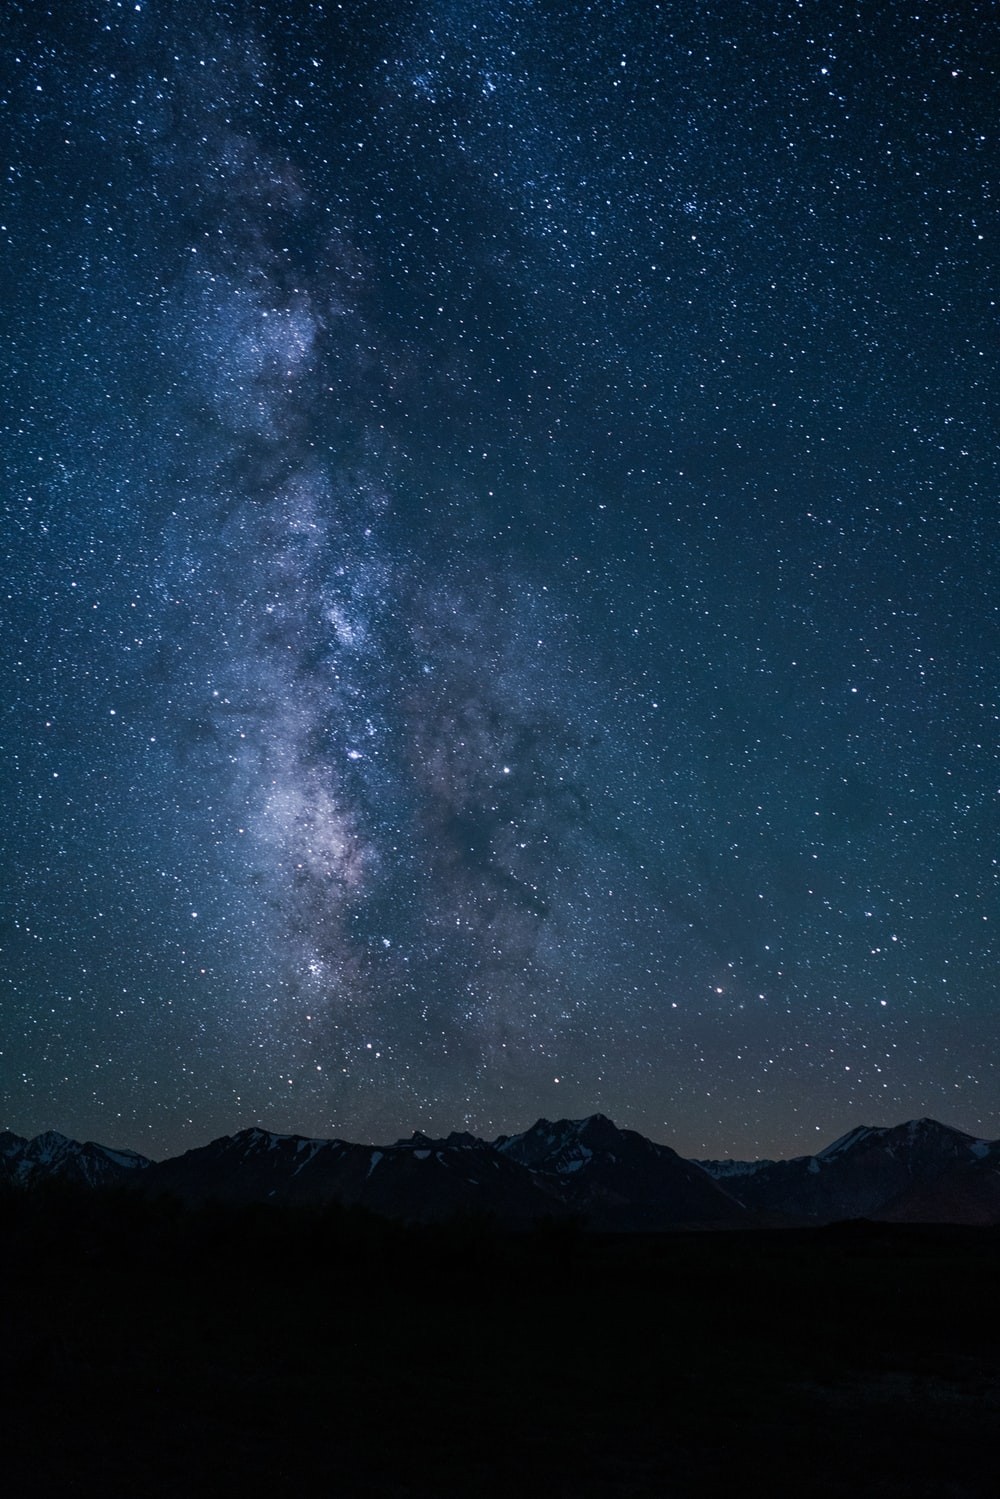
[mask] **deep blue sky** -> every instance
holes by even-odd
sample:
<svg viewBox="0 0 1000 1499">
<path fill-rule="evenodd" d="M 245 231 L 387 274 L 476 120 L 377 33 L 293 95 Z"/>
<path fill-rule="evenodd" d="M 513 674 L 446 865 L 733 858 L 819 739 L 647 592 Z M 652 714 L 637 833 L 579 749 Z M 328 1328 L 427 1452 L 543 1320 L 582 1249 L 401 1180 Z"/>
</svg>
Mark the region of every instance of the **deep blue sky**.
<svg viewBox="0 0 1000 1499">
<path fill-rule="evenodd" d="M 853 1126 L 925 1114 L 997 1136 L 998 606 L 995 8 L 893 4 L 168 4 L 85 4 L 5 6 L 0 52 L 6 174 L 3 192 L 3 918 L 0 981 L 0 1124 L 27 1134 L 48 1127 L 160 1154 L 248 1124 L 363 1140 L 461 1126 L 488 1134 L 598 1109 L 691 1155 L 793 1154 Z"/>
</svg>

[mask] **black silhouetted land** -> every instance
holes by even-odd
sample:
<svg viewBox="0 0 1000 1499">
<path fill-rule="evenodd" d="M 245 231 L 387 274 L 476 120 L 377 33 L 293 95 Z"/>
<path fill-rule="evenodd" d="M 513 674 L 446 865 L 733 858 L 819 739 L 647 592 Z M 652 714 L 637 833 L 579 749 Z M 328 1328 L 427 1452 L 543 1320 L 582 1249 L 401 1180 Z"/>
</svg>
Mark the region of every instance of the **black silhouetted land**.
<svg viewBox="0 0 1000 1499">
<path fill-rule="evenodd" d="M 820 1229 L 644 1235 L 591 1235 L 565 1220 L 510 1234 L 475 1219 L 415 1229 L 351 1208 L 182 1207 L 172 1200 L 48 1185 L 6 1195 L 0 1204 L 1 1350 L 4 1489 L 13 1496 L 373 1496 L 414 1499 L 515 1495 L 517 1499 L 742 1494 L 961 1498 L 994 1494 L 1000 1391 L 1000 1231 L 858 1223 Z"/>
</svg>

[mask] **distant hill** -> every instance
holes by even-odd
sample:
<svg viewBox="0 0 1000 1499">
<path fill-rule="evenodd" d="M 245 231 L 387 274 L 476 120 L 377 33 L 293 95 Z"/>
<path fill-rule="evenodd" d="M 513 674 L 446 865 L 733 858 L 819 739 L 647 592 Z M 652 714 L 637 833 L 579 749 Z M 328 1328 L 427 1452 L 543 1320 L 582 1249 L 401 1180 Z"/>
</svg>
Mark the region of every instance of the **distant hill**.
<svg viewBox="0 0 1000 1499">
<path fill-rule="evenodd" d="M 752 1212 L 777 1221 L 822 1223 L 862 1217 L 907 1221 L 933 1221 L 963 1223 L 1000 1222 L 1000 1147 L 924 1117 L 891 1128 L 862 1126 L 855 1128 L 815 1155 L 783 1161 L 737 1162 L 704 1161 L 699 1164 Z"/>
<path fill-rule="evenodd" d="M 189 1203 L 219 1202 L 309 1206 L 338 1201 L 408 1222 L 438 1222 L 460 1215 L 486 1217 L 516 1228 L 546 1218 L 573 1218 L 602 1231 L 795 1226 L 864 1218 L 913 1223 L 1000 1224 L 1000 1141 L 985 1141 L 926 1118 L 891 1127 L 856 1127 L 817 1154 L 780 1161 L 692 1161 L 596 1113 L 580 1120 L 539 1121 L 522 1133 L 486 1141 L 461 1131 L 436 1140 L 418 1132 L 391 1145 L 375 1146 L 247 1129 L 161 1162 L 91 1142 L 80 1143 L 52 1131 L 31 1139 L 0 1132 L 0 1184 L 26 1190 L 53 1179 L 91 1188 L 132 1186 L 150 1194 L 169 1194 Z"/>
<path fill-rule="evenodd" d="M 48 1131 L 28 1140 L 4 1130 L 0 1135 L 0 1181 L 23 1186 L 49 1178 L 57 1178 L 92 1187 L 114 1185 L 132 1178 L 152 1164 L 147 1158 L 128 1150 L 113 1149 L 91 1142 L 77 1142 L 55 1131 Z"/>
<path fill-rule="evenodd" d="M 494 1150 L 538 1176 L 570 1210 L 602 1228 L 624 1230 L 650 1230 L 690 1226 L 747 1227 L 747 1209 L 697 1165 L 685 1160 L 669 1147 L 653 1143 L 635 1131 L 620 1129 L 599 1113 L 582 1120 L 538 1121 L 528 1132 L 496 1140 Z"/>
<path fill-rule="evenodd" d="M 561 1204 L 540 1180 L 483 1142 L 453 1145 L 416 1138 L 414 1142 L 378 1147 L 285 1135 L 250 1129 L 150 1167 L 142 1178 L 144 1190 L 169 1192 L 188 1202 L 211 1200 L 307 1205 L 331 1201 L 360 1205 L 385 1215 L 415 1222 L 435 1221 L 461 1214 L 486 1214 L 516 1226 L 561 1211 Z"/>
</svg>

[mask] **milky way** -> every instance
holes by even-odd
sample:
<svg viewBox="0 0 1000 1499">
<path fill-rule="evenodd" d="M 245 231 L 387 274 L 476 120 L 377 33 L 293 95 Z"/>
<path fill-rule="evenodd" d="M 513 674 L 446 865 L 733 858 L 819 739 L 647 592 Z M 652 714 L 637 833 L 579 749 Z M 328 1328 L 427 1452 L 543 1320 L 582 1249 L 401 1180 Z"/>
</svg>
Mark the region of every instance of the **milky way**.
<svg viewBox="0 0 1000 1499">
<path fill-rule="evenodd" d="M 13 648 L 6 651 L 4 821 L 9 830 L 0 1122 L 23 1133 L 51 1126 L 156 1152 L 246 1124 L 381 1139 L 417 1126 L 495 1131 L 596 1108 L 694 1154 L 789 1153 L 850 1125 L 929 1113 L 979 1133 L 996 1134 L 997 787 L 996 362 L 987 9 L 917 19 L 876 5 L 834 18 L 820 10 L 686 9 L 217 3 L 197 8 L 96 4 L 61 20 L 11 6 L 2 89 L 14 141 L 6 187 L 5 571 Z"/>
</svg>

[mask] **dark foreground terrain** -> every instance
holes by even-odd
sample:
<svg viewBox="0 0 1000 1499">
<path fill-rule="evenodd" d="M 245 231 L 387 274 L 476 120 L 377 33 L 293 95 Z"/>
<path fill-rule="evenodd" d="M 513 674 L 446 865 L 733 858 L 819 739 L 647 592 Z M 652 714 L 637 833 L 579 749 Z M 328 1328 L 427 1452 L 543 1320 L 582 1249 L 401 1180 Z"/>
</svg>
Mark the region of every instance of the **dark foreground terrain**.
<svg viewBox="0 0 1000 1499">
<path fill-rule="evenodd" d="M 510 1235 L 475 1221 L 415 1230 L 353 1210 L 188 1209 L 128 1193 L 106 1195 L 50 1185 L 0 1200 L 0 1424 L 4 1492 L 13 1496 L 360 1496 L 515 1496 L 780 1495 L 991 1496 L 995 1494 L 1000 1413 L 1000 1234 L 997 1230 L 857 1224 L 814 1230 L 590 1236 L 565 1221 Z"/>
</svg>

